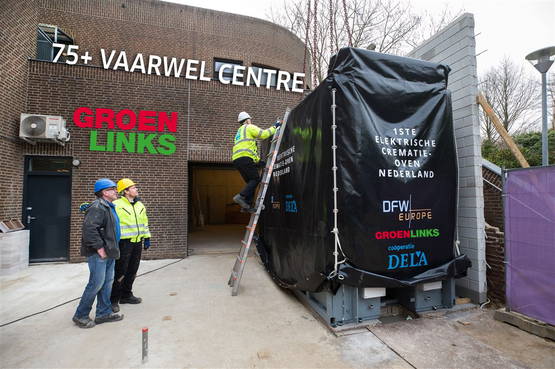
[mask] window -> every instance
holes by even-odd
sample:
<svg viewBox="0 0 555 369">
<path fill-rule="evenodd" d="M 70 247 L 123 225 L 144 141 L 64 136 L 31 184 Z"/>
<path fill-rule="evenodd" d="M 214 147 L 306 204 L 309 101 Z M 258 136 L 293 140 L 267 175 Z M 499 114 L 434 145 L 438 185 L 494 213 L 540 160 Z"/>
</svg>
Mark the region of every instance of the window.
<svg viewBox="0 0 555 369">
<path fill-rule="evenodd" d="M 279 70 L 276 68 L 270 66 L 258 64 L 253 63 L 251 68 L 256 76 L 259 72 L 260 70 L 261 75 L 260 87 L 266 87 L 268 80 L 268 74 L 263 71 L 265 69 L 275 71 L 275 73 L 271 74 L 270 87 L 276 87 L 277 85 L 277 74 Z M 253 84 L 251 81 L 251 85 Z"/>
<path fill-rule="evenodd" d="M 226 64 L 231 64 L 234 68 L 225 68 L 222 76 L 222 80 L 231 81 L 233 77 L 233 73 L 235 66 L 242 66 L 242 61 L 233 60 L 227 59 L 220 59 L 214 58 L 214 79 L 217 80 L 219 79 L 219 73 L 222 66 Z M 239 81 L 243 81 L 245 78 L 238 78 Z"/>
<path fill-rule="evenodd" d="M 37 31 L 37 59 L 41 60 L 52 61 L 57 50 L 54 50 L 53 43 L 59 43 L 69 45 L 74 44 L 74 40 L 56 26 L 41 24 L 39 24 Z M 61 62 L 65 62 L 65 55 L 62 55 L 58 61 Z"/>
<path fill-rule="evenodd" d="M 71 173 L 72 163 L 72 159 L 64 157 L 44 157 L 29 157 L 28 164 L 28 172 L 34 172 L 38 171 L 40 172 Z"/>
</svg>

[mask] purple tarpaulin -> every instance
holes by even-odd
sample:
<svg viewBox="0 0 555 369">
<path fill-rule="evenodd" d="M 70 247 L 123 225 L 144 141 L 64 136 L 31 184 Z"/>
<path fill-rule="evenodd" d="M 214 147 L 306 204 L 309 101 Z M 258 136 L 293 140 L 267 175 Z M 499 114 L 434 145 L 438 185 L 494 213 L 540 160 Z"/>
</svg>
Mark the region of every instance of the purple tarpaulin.
<svg viewBox="0 0 555 369">
<path fill-rule="evenodd" d="M 505 232 L 507 299 L 507 308 L 531 317 L 555 325 L 555 166 L 520 169 L 507 172 L 504 188 Z"/>
</svg>

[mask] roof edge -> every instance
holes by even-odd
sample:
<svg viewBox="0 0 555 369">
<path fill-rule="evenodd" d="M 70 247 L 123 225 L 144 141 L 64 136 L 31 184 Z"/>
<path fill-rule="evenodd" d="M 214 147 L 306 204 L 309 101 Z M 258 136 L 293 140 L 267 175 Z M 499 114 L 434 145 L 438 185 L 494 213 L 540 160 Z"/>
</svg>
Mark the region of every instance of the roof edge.
<svg viewBox="0 0 555 369">
<path fill-rule="evenodd" d="M 268 20 L 251 16 L 235 13 L 228 12 L 214 9 L 178 3 L 169 0 L 157 0 L 158 2 L 169 6 L 173 6 L 178 8 L 183 7 L 183 8 L 198 9 L 205 11 L 223 15 L 231 15 L 237 17 L 244 18 L 253 21 L 259 22 L 275 28 L 277 28 L 286 32 L 294 39 L 304 46 L 305 44 L 298 36 L 284 26 L 272 22 Z M 142 0 L 146 2 L 150 2 L 147 0 Z"/>
<path fill-rule="evenodd" d="M 500 176 L 502 175 L 502 168 L 484 158 L 482 158 L 482 166 L 488 169 L 496 174 Z"/>
</svg>

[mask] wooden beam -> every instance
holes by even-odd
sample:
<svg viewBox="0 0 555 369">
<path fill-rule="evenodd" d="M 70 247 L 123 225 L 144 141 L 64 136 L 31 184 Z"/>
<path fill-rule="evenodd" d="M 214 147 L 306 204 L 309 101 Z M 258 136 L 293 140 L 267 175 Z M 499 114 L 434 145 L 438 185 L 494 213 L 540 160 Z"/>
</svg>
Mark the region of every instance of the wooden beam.
<svg viewBox="0 0 555 369">
<path fill-rule="evenodd" d="M 555 327 L 547 323 L 539 321 L 535 319 L 519 313 L 511 311 L 506 311 L 506 308 L 495 310 L 494 317 L 495 320 L 502 321 L 535 335 L 552 340 L 555 340 Z"/>
<path fill-rule="evenodd" d="M 492 121 L 497 131 L 503 139 L 515 157 L 523 168 L 528 168 L 529 164 L 522 154 L 518 147 L 512 138 L 508 133 L 499 119 L 486 99 L 480 92 L 477 97 L 477 102 L 482 108 L 486 114 Z"/>
</svg>

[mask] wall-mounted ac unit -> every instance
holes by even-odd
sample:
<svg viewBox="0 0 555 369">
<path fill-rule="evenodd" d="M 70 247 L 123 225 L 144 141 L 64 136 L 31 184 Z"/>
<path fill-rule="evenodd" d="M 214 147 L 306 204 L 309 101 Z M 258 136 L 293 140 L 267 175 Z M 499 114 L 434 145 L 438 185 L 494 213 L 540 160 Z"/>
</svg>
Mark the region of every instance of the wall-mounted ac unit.
<svg viewBox="0 0 555 369">
<path fill-rule="evenodd" d="M 29 114 L 22 113 L 20 119 L 20 138 L 32 144 L 36 144 L 36 142 L 55 142 L 63 146 L 70 139 L 70 135 L 66 128 L 66 121 L 60 116 Z"/>
</svg>

